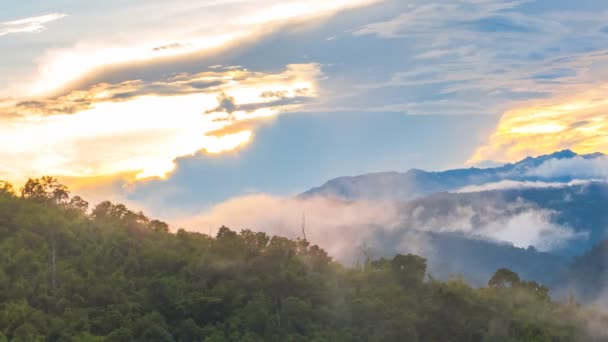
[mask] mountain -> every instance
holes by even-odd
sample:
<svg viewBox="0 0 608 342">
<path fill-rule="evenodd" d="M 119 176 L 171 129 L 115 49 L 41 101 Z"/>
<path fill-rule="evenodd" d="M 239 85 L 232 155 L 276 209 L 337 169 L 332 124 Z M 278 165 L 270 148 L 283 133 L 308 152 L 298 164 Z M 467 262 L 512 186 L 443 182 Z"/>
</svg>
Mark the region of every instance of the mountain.
<svg viewBox="0 0 608 342">
<path fill-rule="evenodd" d="M 394 172 L 373 173 L 350 177 L 340 177 L 331 180 L 321 186 L 308 190 L 299 196 L 303 198 L 321 196 L 349 200 L 365 199 L 370 200 L 408 200 L 437 192 L 454 191 L 471 186 L 477 186 L 504 181 L 553 182 L 565 183 L 578 179 L 595 179 L 608 176 L 600 170 L 594 170 L 584 169 L 584 163 L 592 161 L 602 162 L 607 160 L 606 155 L 599 153 L 581 155 L 569 150 L 563 150 L 552 154 L 535 157 L 529 157 L 515 163 L 487 169 L 475 168 L 450 170 L 438 172 L 430 172 L 416 169 L 412 169 L 404 173 Z M 567 173 L 560 173 L 559 162 L 569 162 Z M 582 164 L 580 170 L 573 170 L 577 163 Z"/>
<path fill-rule="evenodd" d="M 608 237 L 608 184 L 601 182 L 591 182 L 587 184 L 559 187 L 511 189 L 463 193 L 437 193 L 397 204 L 399 215 L 397 226 L 389 229 L 378 230 L 368 238 L 368 245 L 373 246 L 376 252 L 386 256 L 406 252 L 415 252 L 429 259 L 429 269 L 434 276 L 445 279 L 452 275 L 461 274 L 469 281 L 477 285 L 483 284 L 483 280 L 496 268 L 505 267 L 515 270 L 519 273 L 548 285 L 559 286 L 561 275 L 576 256 L 583 254 Z"/>
<path fill-rule="evenodd" d="M 377 255 L 385 257 L 390 257 L 400 253 L 418 253 L 427 259 L 429 274 L 438 279 L 447 280 L 454 276 L 461 276 L 474 286 L 484 286 L 495 271 L 500 268 L 508 268 L 528 279 L 533 279 L 545 285 L 552 286 L 558 283 L 562 274 L 567 270 L 571 259 L 553 253 L 541 252 L 532 247 L 520 248 L 504 243 L 498 243 L 470 237 L 460 233 L 431 232 L 406 230 L 398 230 L 386 232 L 382 231 L 367 245 L 368 249 Z M 409 249 L 403 245 L 404 239 L 411 239 L 424 245 L 423 249 Z"/>
<path fill-rule="evenodd" d="M 525 158 L 519 162 L 486 169 L 476 168 L 431 172 L 414 169 L 404 173 L 388 172 L 336 178 L 317 188 L 312 189 L 299 196 L 304 199 L 316 196 L 322 196 L 347 201 L 363 200 L 388 202 L 395 206 L 398 214 L 390 228 L 367 227 L 372 233 L 364 243 L 377 254 L 387 256 L 405 252 L 414 252 L 429 259 L 429 269 L 434 276 L 444 279 L 456 274 L 462 275 L 471 282 L 479 286 L 497 267 L 506 267 L 556 288 L 561 286 L 561 277 L 575 257 L 585 253 L 608 238 L 608 158 L 602 153 L 579 155 L 567 149 L 552 154 Z"/>
</svg>

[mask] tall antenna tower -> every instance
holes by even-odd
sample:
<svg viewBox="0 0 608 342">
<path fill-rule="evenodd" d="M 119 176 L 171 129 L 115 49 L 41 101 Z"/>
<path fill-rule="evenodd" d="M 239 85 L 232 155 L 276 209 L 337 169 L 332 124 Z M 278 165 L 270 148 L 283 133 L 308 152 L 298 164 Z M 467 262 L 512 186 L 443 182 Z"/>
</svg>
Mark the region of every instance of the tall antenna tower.
<svg viewBox="0 0 608 342">
<path fill-rule="evenodd" d="M 306 225 L 306 221 L 305 212 L 303 212 L 302 215 L 302 223 L 301 225 L 302 235 L 305 241 L 307 241 L 306 233 L 305 231 Z"/>
</svg>

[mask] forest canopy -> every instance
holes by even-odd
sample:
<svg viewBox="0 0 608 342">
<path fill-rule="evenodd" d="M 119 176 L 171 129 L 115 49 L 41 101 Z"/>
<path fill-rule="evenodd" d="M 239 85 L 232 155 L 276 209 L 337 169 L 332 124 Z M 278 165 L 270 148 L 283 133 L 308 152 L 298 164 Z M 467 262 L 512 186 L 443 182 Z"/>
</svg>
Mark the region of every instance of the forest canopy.
<svg viewBox="0 0 608 342">
<path fill-rule="evenodd" d="M 321 248 L 303 239 L 291 239 L 248 230 L 237 232 L 222 226 L 214 237 L 181 229 L 171 233 L 168 223 L 148 218 L 144 213 L 131 211 L 126 206 L 105 201 L 89 210 L 89 203 L 77 196 L 71 197 L 69 190 L 52 177 L 30 180 L 18 192 L 9 183 L 0 181 L 0 341 L 363 341 L 600 341 L 608 338 L 598 327 L 608 326 L 608 319 L 603 314 L 580 306 L 572 299 L 560 302 L 550 299 L 547 287 L 530 280 L 524 280 L 508 269 L 498 269 L 485 288 L 473 288 L 459 277 L 442 283 L 427 273 L 425 259 L 413 254 L 366 261 L 356 267 L 345 267 L 336 262 Z"/>
</svg>

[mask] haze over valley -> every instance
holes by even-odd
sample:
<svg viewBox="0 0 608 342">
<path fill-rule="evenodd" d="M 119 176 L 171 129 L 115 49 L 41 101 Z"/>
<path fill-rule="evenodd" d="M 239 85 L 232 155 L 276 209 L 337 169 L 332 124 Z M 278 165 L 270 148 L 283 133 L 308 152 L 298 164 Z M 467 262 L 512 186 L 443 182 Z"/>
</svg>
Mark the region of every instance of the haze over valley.
<svg viewBox="0 0 608 342">
<path fill-rule="evenodd" d="M 608 2 L 600 0 L 173 0 L 113 0 L 101 1 L 50 0 L 4 2 L 0 8 L 0 342 L 135 341 L 191 342 L 205 341 L 608 341 Z"/>
</svg>

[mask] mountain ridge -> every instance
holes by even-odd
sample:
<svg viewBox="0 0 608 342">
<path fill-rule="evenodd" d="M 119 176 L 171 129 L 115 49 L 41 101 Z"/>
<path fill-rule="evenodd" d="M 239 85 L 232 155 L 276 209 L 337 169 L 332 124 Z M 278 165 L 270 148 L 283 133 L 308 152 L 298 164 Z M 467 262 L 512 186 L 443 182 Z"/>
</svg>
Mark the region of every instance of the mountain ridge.
<svg viewBox="0 0 608 342">
<path fill-rule="evenodd" d="M 346 200 L 355 200 L 359 199 L 376 200 L 382 199 L 395 200 L 407 200 L 437 192 L 452 191 L 471 185 L 479 185 L 507 180 L 522 181 L 547 181 L 568 182 L 577 178 L 571 176 L 553 177 L 545 177 L 531 173 L 531 171 L 550 161 L 574 160 L 578 157 L 582 160 L 592 160 L 606 157 L 604 153 L 578 154 L 568 149 L 549 154 L 533 157 L 527 157 L 515 163 L 511 163 L 492 168 L 480 168 L 476 167 L 453 169 L 441 171 L 427 171 L 415 168 L 402 172 L 393 171 L 369 173 L 353 176 L 343 176 L 332 179 L 299 195 L 302 198 L 317 196 L 331 197 Z"/>
</svg>

